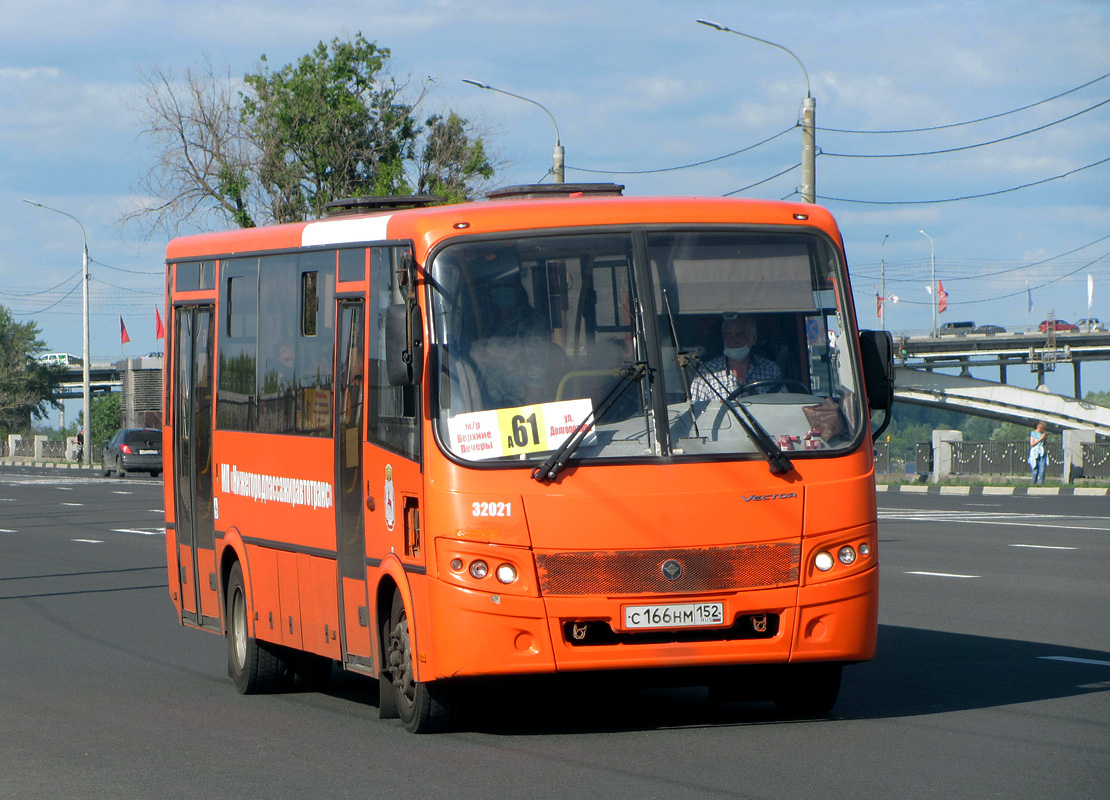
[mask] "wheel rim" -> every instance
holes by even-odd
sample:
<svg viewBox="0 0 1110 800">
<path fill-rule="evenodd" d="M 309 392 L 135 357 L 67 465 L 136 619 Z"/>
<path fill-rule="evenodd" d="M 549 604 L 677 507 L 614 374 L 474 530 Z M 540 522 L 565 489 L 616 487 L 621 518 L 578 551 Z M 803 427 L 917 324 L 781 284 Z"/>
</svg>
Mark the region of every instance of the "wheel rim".
<svg viewBox="0 0 1110 800">
<path fill-rule="evenodd" d="M 416 686 L 413 673 L 411 654 L 411 646 L 407 618 L 403 613 L 400 619 L 393 629 L 390 636 L 390 643 L 389 662 L 391 667 L 392 681 L 400 701 L 410 708 L 415 702 Z"/>
<path fill-rule="evenodd" d="M 246 659 L 246 641 L 247 637 L 246 628 L 246 618 L 245 599 L 243 593 L 236 588 L 232 599 L 231 632 L 237 669 L 242 669 Z"/>
</svg>

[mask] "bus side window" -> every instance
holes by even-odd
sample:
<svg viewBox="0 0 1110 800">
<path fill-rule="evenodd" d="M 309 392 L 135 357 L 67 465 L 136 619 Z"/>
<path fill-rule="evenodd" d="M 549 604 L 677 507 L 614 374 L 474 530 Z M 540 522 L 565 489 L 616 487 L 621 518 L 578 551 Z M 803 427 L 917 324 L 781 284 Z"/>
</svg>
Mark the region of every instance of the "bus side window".
<svg viewBox="0 0 1110 800">
<path fill-rule="evenodd" d="M 419 385 L 399 387 L 389 384 L 386 360 L 385 323 L 386 313 L 390 305 L 400 301 L 399 293 L 394 285 L 401 257 L 408 251 L 406 247 L 376 247 L 371 250 L 370 279 L 367 299 L 368 331 L 366 345 L 369 369 L 366 377 L 367 387 L 367 434 L 370 441 L 414 460 L 420 459 L 419 412 Z M 418 375 L 423 366 L 417 366 Z"/>
</svg>

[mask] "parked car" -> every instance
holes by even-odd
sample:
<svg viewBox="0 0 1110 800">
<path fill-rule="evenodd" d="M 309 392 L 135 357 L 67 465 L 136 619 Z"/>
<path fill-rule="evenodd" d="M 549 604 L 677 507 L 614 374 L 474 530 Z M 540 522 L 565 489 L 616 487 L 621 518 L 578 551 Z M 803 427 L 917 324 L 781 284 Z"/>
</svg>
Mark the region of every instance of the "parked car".
<svg viewBox="0 0 1110 800">
<path fill-rule="evenodd" d="M 1078 326 L 1059 319 L 1046 320 L 1041 323 L 1039 327 L 1039 332 L 1045 332 L 1052 330 L 1059 332 L 1077 332 L 1080 330 Z"/>
<path fill-rule="evenodd" d="M 1107 330 L 1106 326 L 1097 318 L 1085 318 L 1077 321 L 1076 325 L 1081 331 L 1090 332 L 1106 332 Z"/>
<path fill-rule="evenodd" d="M 107 477 L 113 473 L 119 478 L 125 477 L 128 472 L 139 471 L 149 472 L 153 477 L 158 477 L 163 469 L 162 448 L 162 431 L 155 429 L 121 429 L 112 439 L 105 443 L 101 457 L 102 476 Z"/>
<path fill-rule="evenodd" d="M 999 334 L 1007 332 L 1005 327 L 993 324 L 985 324 L 976 327 L 972 332 L 978 334 Z"/>
</svg>

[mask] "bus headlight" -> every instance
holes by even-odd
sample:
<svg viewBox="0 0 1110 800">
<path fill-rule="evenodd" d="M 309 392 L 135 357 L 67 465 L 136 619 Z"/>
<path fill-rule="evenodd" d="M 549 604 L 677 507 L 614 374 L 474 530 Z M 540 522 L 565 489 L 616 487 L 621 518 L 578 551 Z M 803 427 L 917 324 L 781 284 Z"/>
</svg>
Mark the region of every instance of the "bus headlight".
<svg viewBox="0 0 1110 800">
<path fill-rule="evenodd" d="M 478 559 L 471 562 L 469 570 L 471 576 L 477 579 L 482 579 L 488 575 L 489 569 L 488 565 L 484 560 Z"/>
<path fill-rule="evenodd" d="M 510 584 L 517 580 L 517 572 L 514 566 L 508 563 L 503 563 L 497 567 L 495 574 L 498 581 L 504 584 Z"/>
<path fill-rule="evenodd" d="M 856 559 L 856 551 L 850 546 L 847 545 L 840 548 L 838 552 L 838 558 L 841 563 L 845 565 L 851 565 Z"/>
<path fill-rule="evenodd" d="M 834 560 L 832 556 L 829 552 L 823 550 L 814 555 L 814 564 L 817 569 L 823 572 L 830 570 L 834 564 Z"/>
</svg>

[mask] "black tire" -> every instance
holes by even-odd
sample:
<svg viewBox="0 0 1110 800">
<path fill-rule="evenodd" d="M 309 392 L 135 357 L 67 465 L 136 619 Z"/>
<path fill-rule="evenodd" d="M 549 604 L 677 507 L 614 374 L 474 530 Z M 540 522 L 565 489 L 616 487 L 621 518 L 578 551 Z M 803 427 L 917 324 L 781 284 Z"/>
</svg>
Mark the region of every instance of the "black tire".
<svg viewBox="0 0 1110 800">
<path fill-rule="evenodd" d="M 160 476 L 161 472 L 160 470 L 151 470 L 150 474 L 152 478 L 157 478 Z"/>
<path fill-rule="evenodd" d="M 288 670 L 280 646 L 258 640 L 250 636 L 248 609 L 241 567 L 237 561 L 232 567 L 227 587 L 225 621 L 228 646 L 228 673 L 240 694 L 270 693 L 280 688 Z"/>
<path fill-rule="evenodd" d="M 813 663 L 792 665 L 785 667 L 779 677 L 773 699 L 779 711 L 789 716 L 806 717 L 827 715 L 836 703 L 841 683 L 842 665 L 833 663 Z"/>
<path fill-rule="evenodd" d="M 419 734 L 441 732 L 450 729 L 454 723 L 454 706 L 451 688 L 439 682 L 416 682 L 411 649 L 411 638 L 407 614 L 400 592 L 395 592 L 389 621 L 385 625 L 383 640 L 386 644 L 386 669 L 396 711 L 408 732 Z M 386 684 L 382 682 L 383 690 Z"/>
<path fill-rule="evenodd" d="M 121 457 L 117 457 L 115 469 L 116 477 L 121 479 L 126 477 L 127 473 L 126 469 L 123 465 Z"/>
<path fill-rule="evenodd" d="M 106 459 L 102 455 L 101 464 L 101 477 L 109 477 L 112 472 L 111 468 L 107 466 Z"/>
</svg>

